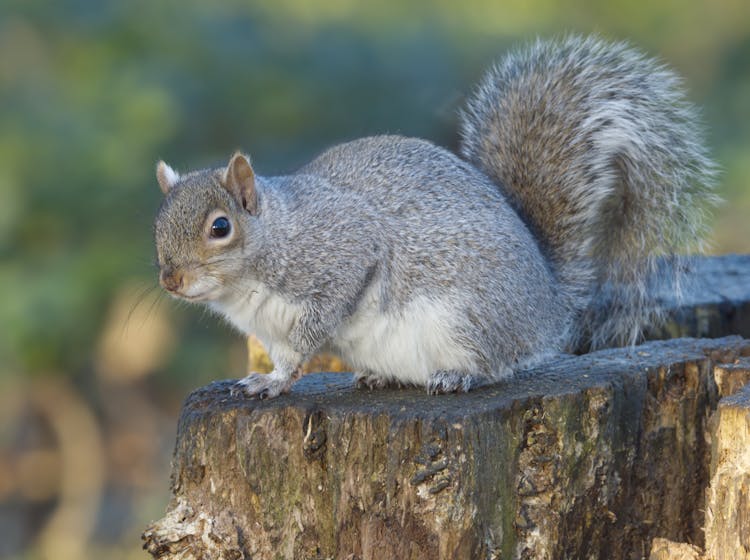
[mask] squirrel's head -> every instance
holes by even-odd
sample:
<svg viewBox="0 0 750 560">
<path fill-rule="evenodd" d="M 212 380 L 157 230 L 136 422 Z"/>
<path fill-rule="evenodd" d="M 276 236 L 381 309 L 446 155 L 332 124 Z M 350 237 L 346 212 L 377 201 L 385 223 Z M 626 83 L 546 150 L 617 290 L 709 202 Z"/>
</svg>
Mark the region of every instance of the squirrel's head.
<svg viewBox="0 0 750 560">
<path fill-rule="evenodd" d="M 253 231 L 259 212 L 259 203 L 254 172 L 247 158 L 239 153 L 235 153 L 226 168 L 200 170 L 182 176 L 161 160 L 158 164 L 156 172 L 158 182 L 165 196 L 155 220 L 155 235 L 160 284 L 174 296 L 191 301 L 207 301 L 219 299 L 236 285 L 233 280 L 241 277 L 248 264 L 248 255 L 252 255 Z"/>
</svg>

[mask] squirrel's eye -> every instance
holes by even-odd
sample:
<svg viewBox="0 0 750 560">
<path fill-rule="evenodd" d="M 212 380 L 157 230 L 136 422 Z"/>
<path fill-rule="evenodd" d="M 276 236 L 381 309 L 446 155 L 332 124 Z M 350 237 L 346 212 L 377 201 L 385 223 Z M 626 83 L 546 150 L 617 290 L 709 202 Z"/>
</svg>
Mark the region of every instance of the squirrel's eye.
<svg viewBox="0 0 750 560">
<path fill-rule="evenodd" d="M 231 230 L 231 226 L 229 220 L 225 217 L 220 217 L 215 219 L 211 227 L 211 237 L 217 238 L 221 238 L 225 237 L 229 234 Z"/>
</svg>

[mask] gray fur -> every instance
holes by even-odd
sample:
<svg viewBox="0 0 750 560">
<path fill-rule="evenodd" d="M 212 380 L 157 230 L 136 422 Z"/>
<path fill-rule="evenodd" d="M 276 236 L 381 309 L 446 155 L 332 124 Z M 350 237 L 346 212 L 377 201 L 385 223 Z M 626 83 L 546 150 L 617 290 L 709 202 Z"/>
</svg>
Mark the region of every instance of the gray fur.
<svg viewBox="0 0 750 560">
<path fill-rule="evenodd" d="M 702 210 L 711 198 L 709 181 L 713 168 L 699 140 L 690 109 L 679 94 L 672 74 L 623 46 L 574 37 L 559 43 L 538 43 L 525 52 L 510 55 L 487 75 L 465 112 L 463 126 L 465 160 L 426 141 L 395 136 L 365 138 L 331 148 L 292 176 L 256 178 L 258 211 L 251 216 L 222 184 L 223 168 L 185 174 L 168 192 L 156 218 L 155 235 L 160 266 L 189 273 L 202 286 L 210 286 L 207 304 L 247 333 L 250 329 L 245 310 L 279 305 L 279 325 L 264 334 L 276 368 L 267 381 L 252 374 L 242 382 L 246 393 L 273 396 L 287 390 L 302 361 L 325 346 L 338 350 L 357 370 L 359 379 L 368 386 L 421 383 L 431 392 L 462 390 L 499 378 L 557 352 L 612 342 L 633 342 L 642 322 L 652 316 L 655 308 L 645 292 L 654 267 L 653 256 L 676 249 L 699 236 Z M 374 344 L 408 353 L 378 325 L 420 325 L 422 308 L 427 332 L 414 334 L 417 345 L 435 365 L 426 378 L 383 366 L 386 357 L 365 351 L 359 330 L 362 317 L 372 317 Z M 227 245 L 217 248 L 205 239 L 205 218 L 218 209 L 228 215 L 236 231 Z M 619 142 L 611 150 L 605 146 L 625 133 L 640 138 L 640 146 Z M 440 353 L 440 341 L 459 348 L 460 360 Z M 450 324 L 449 334 L 440 329 L 443 315 Z"/>
</svg>

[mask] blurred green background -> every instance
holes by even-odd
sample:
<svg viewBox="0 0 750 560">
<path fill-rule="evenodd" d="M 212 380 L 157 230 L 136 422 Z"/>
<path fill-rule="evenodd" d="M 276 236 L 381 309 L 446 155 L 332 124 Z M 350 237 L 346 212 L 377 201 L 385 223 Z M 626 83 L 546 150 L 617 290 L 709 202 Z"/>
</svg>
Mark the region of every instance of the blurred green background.
<svg viewBox="0 0 750 560">
<path fill-rule="evenodd" d="M 569 2 L 463 0 L 357 2 L 353 0 L 179 1 L 136 0 L 125 2 L 3 0 L 0 13 L 0 558 L 144 558 L 138 535 L 145 525 L 162 514 L 167 501 L 169 459 L 180 403 L 190 389 L 214 379 L 241 375 L 245 372 L 246 343 L 202 310 L 183 306 L 159 294 L 152 259 L 151 221 L 161 197 L 154 178 L 154 163 L 162 157 L 179 170 L 221 163 L 238 147 L 250 153 L 260 174 L 288 172 L 331 144 L 364 135 L 389 132 L 425 137 L 448 147 L 456 147 L 456 112 L 485 67 L 514 43 L 573 31 L 626 39 L 667 62 L 683 75 L 692 100 L 702 107 L 711 147 L 722 168 L 720 191 L 728 202 L 716 214 L 711 250 L 717 253 L 750 251 L 750 5 L 746 0 Z"/>
</svg>

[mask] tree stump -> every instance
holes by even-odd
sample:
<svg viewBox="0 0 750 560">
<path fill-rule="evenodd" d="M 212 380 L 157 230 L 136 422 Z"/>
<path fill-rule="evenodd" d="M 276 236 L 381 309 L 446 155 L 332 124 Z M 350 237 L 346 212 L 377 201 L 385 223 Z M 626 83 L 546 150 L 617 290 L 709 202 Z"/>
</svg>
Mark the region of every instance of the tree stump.
<svg viewBox="0 0 750 560">
<path fill-rule="evenodd" d="M 297 383 L 290 394 L 266 402 L 230 396 L 230 382 L 217 382 L 191 393 L 180 417 L 172 474 L 173 497 L 167 515 L 144 532 L 145 548 L 159 559 L 324 558 L 360 559 L 589 558 L 676 558 L 668 550 L 690 550 L 710 558 L 745 558 L 734 551 L 748 546 L 748 475 L 748 390 L 742 386 L 750 376 L 750 342 L 735 336 L 713 340 L 683 339 L 650 342 L 634 348 L 605 350 L 581 356 L 567 356 L 498 384 L 466 394 L 429 396 L 420 390 L 354 390 L 349 374 L 312 374 Z M 712 281 L 702 300 L 698 289 L 674 313 L 673 329 L 703 329 L 700 334 L 727 334 L 720 329 L 743 330 L 750 321 L 744 310 L 749 283 L 734 287 L 738 277 L 750 278 L 750 258 L 702 260 L 697 267 Z M 721 277 L 721 271 L 732 271 L 730 281 Z"/>
</svg>

